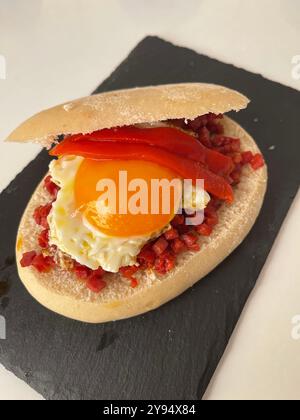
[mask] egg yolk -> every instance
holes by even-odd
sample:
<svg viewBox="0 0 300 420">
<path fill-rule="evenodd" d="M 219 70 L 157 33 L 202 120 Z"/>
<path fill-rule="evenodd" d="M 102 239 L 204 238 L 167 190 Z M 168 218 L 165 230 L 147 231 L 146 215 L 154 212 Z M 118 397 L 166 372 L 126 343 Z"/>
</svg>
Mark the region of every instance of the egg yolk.
<svg viewBox="0 0 300 420">
<path fill-rule="evenodd" d="M 174 217 L 181 203 L 182 191 L 182 183 L 177 174 L 168 169 L 151 162 L 131 160 L 125 161 L 100 161 L 89 159 L 84 159 L 78 170 L 75 181 L 75 195 L 76 207 L 84 216 L 89 223 L 99 231 L 109 236 L 122 237 L 145 236 L 164 229 Z M 161 186 L 169 186 L 168 191 Z"/>
</svg>

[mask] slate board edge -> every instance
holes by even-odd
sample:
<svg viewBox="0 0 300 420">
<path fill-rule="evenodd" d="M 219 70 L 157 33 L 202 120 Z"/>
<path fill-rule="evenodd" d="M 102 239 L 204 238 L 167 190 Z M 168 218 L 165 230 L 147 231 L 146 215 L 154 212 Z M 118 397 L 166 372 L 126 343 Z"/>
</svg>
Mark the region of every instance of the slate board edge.
<svg viewBox="0 0 300 420">
<path fill-rule="evenodd" d="M 299 93 L 300 89 L 298 90 L 290 86 L 274 80 L 258 72 L 247 70 L 244 68 L 233 64 L 227 61 L 222 61 L 215 58 L 207 54 L 202 53 L 192 48 L 190 48 L 180 44 L 175 44 L 174 42 L 170 41 L 158 36 L 154 35 L 149 35 L 144 38 L 130 51 L 128 55 L 124 60 L 130 59 L 132 55 L 134 55 L 137 49 L 147 41 L 159 41 L 169 45 L 170 46 L 177 48 L 208 58 L 213 62 L 229 66 L 238 70 L 249 74 L 249 73 L 269 82 L 275 83 L 280 86 L 291 91 L 291 93 Z M 109 76 L 104 79 L 100 86 L 95 89 L 91 95 L 106 91 L 105 86 L 107 83 L 111 81 L 111 76 L 118 72 L 119 69 L 122 69 L 122 61 Z M 118 88 L 114 88 L 110 90 L 118 90 Z"/>
</svg>

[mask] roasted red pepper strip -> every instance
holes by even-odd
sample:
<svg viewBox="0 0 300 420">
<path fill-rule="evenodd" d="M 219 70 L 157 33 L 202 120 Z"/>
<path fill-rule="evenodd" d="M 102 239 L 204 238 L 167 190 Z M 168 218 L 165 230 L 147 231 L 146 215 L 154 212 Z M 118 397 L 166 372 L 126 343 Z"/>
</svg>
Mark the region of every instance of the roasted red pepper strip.
<svg viewBox="0 0 300 420">
<path fill-rule="evenodd" d="M 166 167 L 172 170 L 184 179 L 191 179 L 195 181 L 202 178 L 205 182 L 205 189 L 210 193 L 214 195 L 218 198 L 229 202 L 233 202 L 233 190 L 227 181 L 223 178 L 213 173 L 207 169 L 200 163 L 190 160 L 156 147 L 140 144 L 106 143 L 108 142 L 83 140 L 73 141 L 67 138 L 50 151 L 50 155 L 54 156 L 71 155 L 75 155 L 97 160 L 141 160 L 150 161 Z"/>
<path fill-rule="evenodd" d="M 184 132 L 176 128 L 168 127 L 147 128 L 145 129 L 133 127 L 120 127 L 122 128 L 107 129 L 96 131 L 90 134 L 84 135 L 75 135 L 68 138 L 71 141 L 87 140 L 109 142 L 118 142 L 134 144 L 145 144 L 158 147 L 192 160 L 206 164 L 209 169 L 213 172 L 220 175 L 228 175 L 233 169 L 232 159 L 216 151 L 211 150 L 202 145 L 200 141 L 195 137 Z"/>
<path fill-rule="evenodd" d="M 227 176 L 233 171 L 235 166 L 231 157 L 226 156 L 221 153 L 211 149 L 205 148 L 207 150 L 206 157 L 206 164 L 209 170 L 216 174 L 221 175 Z"/>
</svg>

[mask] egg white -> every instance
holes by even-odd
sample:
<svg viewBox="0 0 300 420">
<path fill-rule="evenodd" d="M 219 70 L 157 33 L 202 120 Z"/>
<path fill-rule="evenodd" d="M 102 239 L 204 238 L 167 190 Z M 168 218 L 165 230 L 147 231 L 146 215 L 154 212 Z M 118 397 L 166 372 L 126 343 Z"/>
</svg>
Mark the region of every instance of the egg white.
<svg viewBox="0 0 300 420">
<path fill-rule="evenodd" d="M 137 237 L 120 237 L 108 236 L 89 223 L 82 213 L 76 207 L 75 201 L 74 186 L 77 172 L 83 160 L 83 157 L 70 156 L 66 156 L 51 162 L 49 169 L 53 180 L 60 188 L 57 198 L 48 217 L 49 227 L 50 227 L 49 240 L 51 245 L 55 245 L 62 251 L 70 256 L 79 263 L 95 270 L 100 267 L 109 272 L 117 273 L 121 267 L 137 265 L 137 256 L 145 244 L 158 237 L 164 232 L 170 228 L 170 225 L 150 235 L 146 235 Z M 200 199 L 196 199 L 198 191 L 193 188 L 185 194 L 184 204 L 186 208 L 193 208 L 199 210 L 205 208 L 210 199 L 208 193 L 200 194 Z"/>
<path fill-rule="evenodd" d="M 152 234 L 139 237 L 114 237 L 105 235 L 103 232 L 99 231 L 86 220 L 80 211 L 76 209 L 74 193 L 74 185 L 77 172 L 83 160 L 83 157 L 67 156 L 51 162 L 50 167 L 50 173 L 54 181 L 60 188 L 57 198 L 50 213 L 48 218 L 50 229 L 49 239 L 51 245 L 55 245 L 62 251 L 66 253 L 79 263 L 88 267 L 94 270 L 101 266 L 106 271 L 114 273 L 118 272 L 121 267 L 135 265 L 137 256 L 144 245 L 151 240 L 160 236 L 162 232 L 161 230 Z"/>
</svg>

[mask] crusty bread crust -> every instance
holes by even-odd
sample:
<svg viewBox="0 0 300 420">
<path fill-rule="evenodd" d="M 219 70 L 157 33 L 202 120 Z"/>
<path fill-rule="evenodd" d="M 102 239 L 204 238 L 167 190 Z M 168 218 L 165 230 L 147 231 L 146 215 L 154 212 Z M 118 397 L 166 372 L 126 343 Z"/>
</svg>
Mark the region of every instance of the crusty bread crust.
<svg viewBox="0 0 300 420">
<path fill-rule="evenodd" d="M 183 118 L 192 119 L 210 112 L 223 114 L 233 110 L 238 111 L 245 108 L 250 103 L 246 97 L 235 91 L 221 86 L 196 83 L 185 84 L 167 85 L 133 89 L 109 92 L 84 98 L 57 106 L 41 112 L 27 120 L 8 136 L 7 141 L 24 142 L 37 142 L 49 147 L 57 135 L 66 134 L 88 133 L 105 128 L 155 122 L 170 119 Z"/>
<path fill-rule="evenodd" d="M 95 294 L 87 289 L 84 284 L 69 271 L 61 268 L 56 268 L 48 274 L 39 274 L 32 268 L 22 268 L 19 263 L 23 253 L 37 248 L 36 239 L 39 229 L 31 218 L 34 208 L 48 201 L 48 197 L 41 184 L 34 194 L 24 214 L 19 228 L 16 253 L 20 278 L 31 295 L 43 305 L 51 310 L 67 317 L 86 322 L 99 323 L 127 318 L 138 315 L 157 308 L 182 293 L 210 272 L 228 256 L 245 238 L 254 224 L 262 205 L 267 185 L 267 170 L 266 166 L 254 172 L 249 166 L 244 168 L 241 182 L 235 190 L 235 202 L 231 205 L 224 205 L 219 212 L 220 221 L 210 238 L 200 239 L 203 244 L 201 251 L 194 253 L 185 253 L 179 258 L 177 266 L 172 272 L 165 276 L 157 276 L 152 272 L 145 273 L 140 277 L 139 285 L 136 289 L 132 289 L 125 280 L 118 275 L 109 275 L 107 288 L 100 294 Z M 256 153 L 260 151 L 252 137 L 236 123 L 226 117 L 224 121 L 226 135 L 241 138 L 243 150 L 250 150 Z"/>
</svg>

